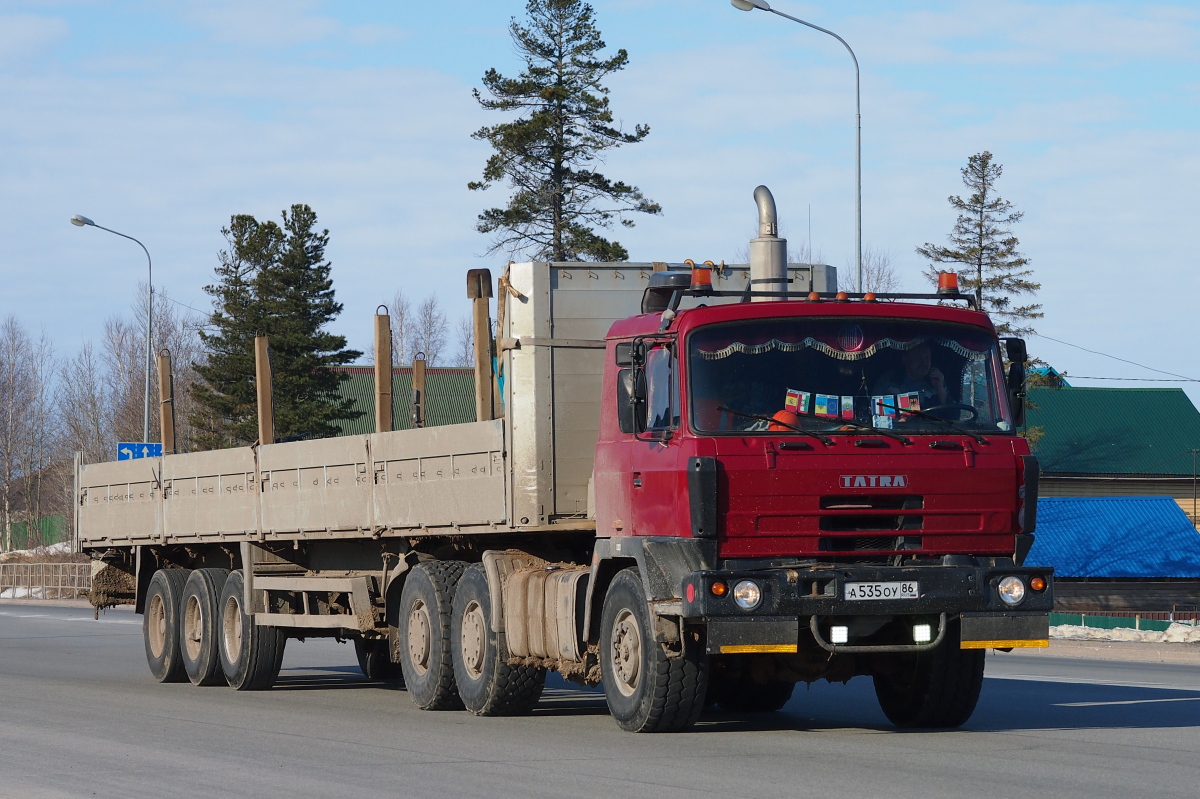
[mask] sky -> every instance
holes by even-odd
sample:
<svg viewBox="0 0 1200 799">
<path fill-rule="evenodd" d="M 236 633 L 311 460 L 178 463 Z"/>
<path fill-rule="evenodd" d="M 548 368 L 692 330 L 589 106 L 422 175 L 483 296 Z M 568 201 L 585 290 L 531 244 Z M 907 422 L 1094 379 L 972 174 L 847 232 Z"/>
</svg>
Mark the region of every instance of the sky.
<svg viewBox="0 0 1200 799">
<path fill-rule="evenodd" d="M 506 27 L 525 5 L 507 0 L 444 0 L 438 3 L 292 0 L 0 1 L 0 312 L 47 333 L 64 356 L 101 334 L 106 317 L 128 313 L 147 263 L 135 243 L 67 222 L 76 213 L 141 240 L 154 258 L 154 284 L 179 304 L 203 311 L 229 216 L 241 213 L 276 219 L 291 203 L 309 203 L 330 232 L 329 258 L 343 313 L 333 328 L 367 351 L 373 310 L 400 290 L 414 300 L 435 294 L 454 318 L 467 315 L 464 272 L 484 265 L 499 273 L 508 259 L 473 229 L 479 211 L 505 201 L 505 187 L 472 193 L 489 151 L 469 134 L 503 117 L 479 108 L 471 95 L 486 69 L 520 71 Z M 1196 221 L 1200 210 L 1200 8 L 1194 2 L 779 2 L 774 7 L 839 33 L 855 49 L 861 68 L 864 245 L 890 254 L 906 290 L 922 290 L 920 244 L 943 243 L 955 220 L 946 197 L 966 193 L 959 172 L 969 156 L 988 149 L 1005 168 L 997 190 L 1025 214 L 1015 231 L 1040 283 L 1045 315 L 1029 348 L 1082 386 L 1183 387 L 1200 406 L 1200 382 L 1155 382 L 1155 378 L 1200 378 Z M 854 253 L 854 72 L 848 53 L 829 36 L 761 11 L 740 12 L 723 0 L 595 0 L 597 22 L 611 48 L 627 48 L 631 64 L 608 80 L 614 112 L 622 126 L 650 125 L 646 141 L 609 153 L 605 174 L 637 185 L 665 211 L 614 234 L 636 261 L 735 260 L 755 231 L 754 186 L 766 183 L 776 195 L 783 231 L 794 247 L 811 249 L 849 279 Z"/>
</svg>

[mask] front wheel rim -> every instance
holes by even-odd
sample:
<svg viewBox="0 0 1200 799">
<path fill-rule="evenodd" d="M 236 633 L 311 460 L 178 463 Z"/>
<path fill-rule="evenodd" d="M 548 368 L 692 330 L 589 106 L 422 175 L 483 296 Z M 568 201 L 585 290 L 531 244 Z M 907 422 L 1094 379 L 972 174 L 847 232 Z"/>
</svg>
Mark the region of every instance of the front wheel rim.
<svg viewBox="0 0 1200 799">
<path fill-rule="evenodd" d="M 642 638 L 637 620 L 631 610 L 625 608 L 620 611 L 614 621 L 609 647 L 610 661 L 617 689 L 624 697 L 632 696 L 637 690 L 640 676 L 642 655 Z"/>
</svg>

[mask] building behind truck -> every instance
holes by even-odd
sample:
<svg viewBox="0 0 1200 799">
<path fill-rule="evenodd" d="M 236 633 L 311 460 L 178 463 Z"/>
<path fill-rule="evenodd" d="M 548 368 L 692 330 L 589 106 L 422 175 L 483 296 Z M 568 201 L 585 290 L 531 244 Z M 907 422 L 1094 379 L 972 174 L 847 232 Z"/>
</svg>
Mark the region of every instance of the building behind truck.
<svg viewBox="0 0 1200 799">
<path fill-rule="evenodd" d="M 676 731 L 694 723 L 707 703 L 738 711 L 772 711 L 787 703 L 797 682 L 871 675 L 884 713 L 901 726 L 958 726 L 971 717 L 982 685 L 984 649 L 1046 645 L 1052 570 L 1021 566 L 1036 525 L 1037 463 L 1016 431 L 1021 416 L 1024 346 L 1007 340 L 1011 371 L 1004 373 L 994 326 L 948 283 L 937 296 L 839 293 L 832 267 L 787 264 L 770 192 L 758 187 L 759 235 L 750 245 L 750 265 L 511 263 L 494 286 L 486 269 L 468 274 L 476 328 L 475 422 L 398 430 L 386 413 L 373 433 L 274 444 L 267 428 L 256 446 L 76 467 L 78 541 L 95 562 L 101 605 L 127 594 L 144 616 L 144 646 L 154 679 L 259 690 L 276 680 L 287 639 L 326 636 L 354 639 L 362 670 L 373 678 L 402 675 L 409 695 L 424 710 L 464 708 L 478 715 L 518 714 L 535 707 L 550 669 L 582 684 L 603 684 L 608 707 L 622 729 Z M 908 374 L 913 358 L 934 364 L 944 378 L 945 400 L 931 400 Z M 390 408 L 391 380 L 378 380 L 377 408 Z M 495 292 L 499 331 L 493 340 L 487 302 Z M 269 419 L 269 391 L 260 391 L 260 419 Z"/>
</svg>

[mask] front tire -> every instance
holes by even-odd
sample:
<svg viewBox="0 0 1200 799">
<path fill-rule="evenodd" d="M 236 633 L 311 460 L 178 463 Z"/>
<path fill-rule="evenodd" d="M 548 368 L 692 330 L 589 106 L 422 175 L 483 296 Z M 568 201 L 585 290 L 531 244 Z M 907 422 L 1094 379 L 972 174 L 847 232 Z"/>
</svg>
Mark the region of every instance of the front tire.
<svg viewBox="0 0 1200 799">
<path fill-rule="evenodd" d="M 704 707 L 707 686 L 708 660 L 702 646 L 694 643 L 686 647 L 682 657 L 668 658 L 662 646 L 655 641 L 654 626 L 639 573 L 634 567 L 619 572 L 609 587 L 603 605 L 600 638 L 600 663 L 605 696 L 611 714 L 622 729 L 633 732 L 666 732 L 683 730 L 695 723 Z"/>
<path fill-rule="evenodd" d="M 192 571 L 184 587 L 180 615 L 180 641 L 183 664 L 189 680 L 196 686 L 206 686 L 225 683 L 224 675 L 221 670 L 218 646 L 219 630 L 219 599 L 229 571 L 225 569 L 204 568 Z"/>
<path fill-rule="evenodd" d="M 398 630 L 402 669 L 406 688 L 417 707 L 427 710 L 444 710 L 461 709 L 463 705 L 457 690 L 451 652 L 451 622 L 453 602 L 457 581 L 468 565 L 460 561 L 432 561 L 419 564 L 408 573 L 401 595 Z"/>
<path fill-rule="evenodd" d="M 984 650 L 962 650 L 959 645 L 958 623 L 954 621 L 942 644 L 934 651 L 903 657 L 885 672 L 877 672 L 873 677 L 876 694 L 884 714 L 895 726 L 918 728 L 951 728 L 961 726 L 971 717 L 977 704 L 982 686 L 985 666 Z"/>
<path fill-rule="evenodd" d="M 156 681 L 163 683 L 183 682 L 188 679 L 181 655 L 179 618 L 184 587 L 192 571 L 184 569 L 160 569 L 152 575 L 147 592 L 143 621 L 143 633 L 147 660 L 150 670 Z"/>
<path fill-rule="evenodd" d="M 454 674 L 460 698 L 468 711 L 478 716 L 509 716 L 526 714 L 537 704 L 545 684 L 545 670 L 534 666 L 510 666 L 501 635 L 491 630 L 490 621 L 492 602 L 487 579 L 482 565 L 476 564 L 465 571 L 460 578 L 454 595 L 451 639 Z"/>
<path fill-rule="evenodd" d="M 279 628 L 256 625 L 244 605 L 244 581 L 241 571 L 234 571 L 226 578 L 219 602 L 220 616 L 219 646 L 220 666 L 227 682 L 235 690 L 256 691 L 270 689 L 279 675 L 287 638 Z"/>
</svg>

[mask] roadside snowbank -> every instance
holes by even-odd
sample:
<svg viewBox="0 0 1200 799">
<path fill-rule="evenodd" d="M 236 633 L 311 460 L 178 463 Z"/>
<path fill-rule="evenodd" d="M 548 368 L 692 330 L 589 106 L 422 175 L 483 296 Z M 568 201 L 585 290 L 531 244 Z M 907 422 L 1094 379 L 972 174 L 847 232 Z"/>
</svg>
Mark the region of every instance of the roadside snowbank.
<svg viewBox="0 0 1200 799">
<path fill-rule="evenodd" d="M 1051 638 L 1074 640 L 1123 641 L 1158 643 L 1200 643 L 1200 627 L 1188 624 L 1172 623 L 1165 632 L 1132 629 L 1128 628 L 1103 629 L 1069 625 L 1057 625 L 1049 627 Z"/>
</svg>

